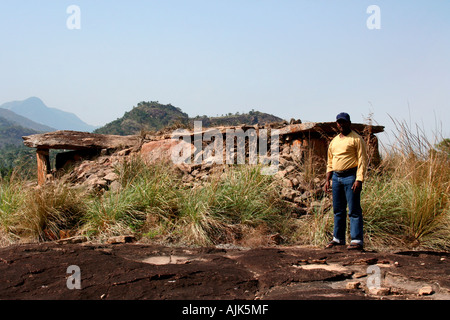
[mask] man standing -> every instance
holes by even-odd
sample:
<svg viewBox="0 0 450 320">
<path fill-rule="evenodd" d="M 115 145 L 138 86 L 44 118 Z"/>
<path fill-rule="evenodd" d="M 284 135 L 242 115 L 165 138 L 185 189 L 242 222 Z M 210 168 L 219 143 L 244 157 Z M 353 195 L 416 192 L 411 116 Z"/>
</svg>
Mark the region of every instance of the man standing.
<svg viewBox="0 0 450 320">
<path fill-rule="evenodd" d="M 346 227 L 347 205 L 349 210 L 351 244 L 346 249 L 357 250 L 363 250 L 363 222 L 362 209 L 360 203 L 360 196 L 367 167 L 367 161 L 366 145 L 361 136 L 351 129 L 351 123 L 349 114 L 343 112 L 338 114 L 336 118 L 339 133 L 331 142 L 328 149 L 328 156 L 326 182 L 324 188 L 327 193 L 330 188 L 330 180 L 332 183 L 332 192 L 334 216 L 334 226 L 333 239 L 325 248 L 331 248 L 341 245 L 345 245 Z"/>
</svg>

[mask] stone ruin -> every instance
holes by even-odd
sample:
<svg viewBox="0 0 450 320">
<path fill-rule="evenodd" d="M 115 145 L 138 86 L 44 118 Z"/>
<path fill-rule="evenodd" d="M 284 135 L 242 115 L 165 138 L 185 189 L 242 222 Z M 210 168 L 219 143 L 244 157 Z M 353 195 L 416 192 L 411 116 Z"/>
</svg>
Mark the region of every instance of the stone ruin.
<svg viewBox="0 0 450 320">
<path fill-rule="evenodd" d="M 236 155 L 241 143 L 245 156 L 244 164 L 251 163 L 250 159 L 252 136 L 264 142 L 264 146 L 259 145 L 259 149 L 267 150 L 266 154 L 259 155 L 258 159 L 273 160 L 272 155 L 276 136 L 277 156 L 275 178 L 280 180 L 280 195 L 292 208 L 299 215 L 312 212 L 315 207 L 327 208 L 331 206 L 330 198 L 323 193 L 322 188 L 325 182 L 325 173 L 328 144 L 338 132 L 335 122 L 313 122 L 303 123 L 299 120 L 291 120 L 291 123 L 284 122 L 250 126 L 246 125 L 224 127 L 204 128 L 200 130 L 164 131 L 126 136 L 107 135 L 72 131 L 59 131 L 22 137 L 26 146 L 36 148 L 38 185 L 42 185 L 64 175 L 68 181 L 97 190 L 120 190 L 120 185 L 116 169 L 117 165 L 133 156 L 141 156 L 148 164 L 160 161 L 170 162 L 180 170 L 183 175 L 182 180 L 185 184 L 194 187 L 208 182 L 211 174 L 222 171 L 228 165 L 226 152 L 232 150 L 231 163 L 236 163 Z M 354 123 L 351 128 L 362 135 L 368 145 L 369 167 L 377 166 L 380 161 L 377 133 L 383 132 L 384 127 Z M 50 163 L 50 149 L 65 150 L 56 155 L 54 169 Z M 173 154 L 181 155 L 180 150 L 189 151 L 180 163 L 173 163 Z M 230 132 L 234 133 L 238 132 L 243 133 L 244 139 L 234 138 L 227 141 L 226 137 Z M 216 160 L 221 158 L 217 150 L 223 153 L 223 164 Z"/>
</svg>

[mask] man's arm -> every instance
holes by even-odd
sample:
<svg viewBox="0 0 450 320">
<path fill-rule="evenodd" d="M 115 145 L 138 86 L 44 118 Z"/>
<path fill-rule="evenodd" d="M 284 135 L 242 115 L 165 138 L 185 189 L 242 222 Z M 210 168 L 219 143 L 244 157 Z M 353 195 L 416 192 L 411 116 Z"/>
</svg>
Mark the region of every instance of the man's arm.
<svg viewBox="0 0 450 320">
<path fill-rule="evenodd" d="M 327 161 L 327 165 L 326 182 L 324 187 L 324 191 L 327 192 L 329 192 L 331 179 L 332 179 L 333 172 L 332 167 L 332 159 L 333 155 L 331 149 L 331 144 L 332 144 L 331 142 L 328 148 Z"/>
<path fill-rule="evenodd" d="M 330 171 L 326 173 L 326 182 L 324 187 L 324 191 L 327 192 L 331 191 L 330 190 L 330 183 L 332 178 L 333 172 L 334 171 Z"/>
<path fill-rule="evenodd" d="M 362 190 L 362 186 L 367 168 L 368 159 L 365 141 L 361 138 L 359 140 L 358 138 L 357 148 L 358 166 L 356 180 L 352 187 L 353 192 L 359 192 Z"/>
</svg>

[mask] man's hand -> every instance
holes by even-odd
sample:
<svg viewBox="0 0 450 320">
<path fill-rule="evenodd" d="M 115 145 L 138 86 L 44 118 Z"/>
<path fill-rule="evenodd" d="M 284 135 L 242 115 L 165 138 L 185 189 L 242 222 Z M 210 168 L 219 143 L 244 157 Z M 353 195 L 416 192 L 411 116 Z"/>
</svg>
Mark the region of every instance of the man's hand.
<svg viewBox="0 0 450 320">
<path fill-rule="evenodd" d="M 359 192 L 361 192 L 362 188 L 362 181 L 356 180 L 352 186 L 352 189 L 354 193 Z"/>
<path fill-rule="evenodd" d="M 330 180 L 326 180 L 326 182 L 323 189 L 325 192 L 330 192 Z"/>
<path fill-rule="evenodd" d="M 331 182 L 330 184 L 333 174 L 333 172 L 331 171 L 329 172 L 327 172 L 326 177 L 326 182 L 323 188 L 323 189 L 325 192 L 329 192 L 330 190 L 330 186 Z"/>
</svg>

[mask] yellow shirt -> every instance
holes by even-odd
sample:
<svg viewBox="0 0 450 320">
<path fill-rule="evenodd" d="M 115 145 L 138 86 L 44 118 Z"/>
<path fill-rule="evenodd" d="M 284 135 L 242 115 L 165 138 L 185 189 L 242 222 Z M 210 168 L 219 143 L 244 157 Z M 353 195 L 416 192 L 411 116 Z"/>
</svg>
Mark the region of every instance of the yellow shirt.
<svg viewBox="0 0 450 320">
<path fill-rule="evenodd" d="M 341 171 L 357 167 L 357 173 L 356 180 L 363 181 L 366 172 L 368 159 L 367 160 L 366 144 L 362 137 L 352 130 L 347 136 L 337 135 L 331 142 L 328 149 L 327 172 L 334 171 Z"/>
</svg>

